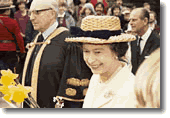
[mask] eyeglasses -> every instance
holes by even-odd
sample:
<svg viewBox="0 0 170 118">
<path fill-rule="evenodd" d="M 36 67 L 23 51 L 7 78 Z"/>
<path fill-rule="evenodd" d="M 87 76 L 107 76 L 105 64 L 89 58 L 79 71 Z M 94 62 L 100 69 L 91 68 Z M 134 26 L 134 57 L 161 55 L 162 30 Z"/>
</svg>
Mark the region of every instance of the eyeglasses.
<svg viewBox="0 0 170 118">
<path fill-rule="evenodd" d="M 37 16 L 40 15 L 41 12 L 43 11 L 52 10 L 52 8 L 50 8 L 46 9 L 36 10 L 30 11 L 28 12 L 28 16 L 31 16 L 31 12 L 32 13 Z"/>
</svg>

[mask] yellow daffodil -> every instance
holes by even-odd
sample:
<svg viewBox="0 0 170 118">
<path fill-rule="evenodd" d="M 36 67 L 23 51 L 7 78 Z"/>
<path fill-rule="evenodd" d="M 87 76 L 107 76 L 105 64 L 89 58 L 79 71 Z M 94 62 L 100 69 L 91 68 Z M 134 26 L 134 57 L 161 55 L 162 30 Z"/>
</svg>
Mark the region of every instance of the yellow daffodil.
<svg viewBox="0 0 170 118">
<path fill-rule="evenodd" d="M 1 70 L 1 74 L 2 74 L 0 81 L 0 84 L 3 84 L 5 86 L 10 86 L 11 85 L 16 84 L 14 80 L 15 79 L 18 77 L 18 74 L 16 74 L 12 73 L 12 71 L 8 69 L 9 70 Z"/>
<path fill-rule="evenodd" d="M 10 103 L 11 103 L 11 94 L 5 94 L 3 98 L 5 100 Z"/>
<path fill-rule="evenodd" d="M 28 98 L 28 94 L 31 90 L 31 88 L 22 86 L 21 84 L 16 85 L 16 82 L 13 80 L 16 79 L 18 76 L 18 74 L 16 74 L 12 73 L 12 71 L 8 69 L 9 70 L 1 70 L 1 74 L 2 74 L 0 81 L 0 84 L 2 84 L 2 86 L 0 86 L 0 90 L 4 95 L 3 99 L 10 103 L 11 103 L 11 99 L 12 100 L 18 104 L 19 104 L 24 101 L 25 98 Z"/>
<path fill-rule="evenodd" d="M 21 86 L 23 85 L 12 86 L 12 85 L 7 88 L 3 86 L 0 87 L 0 91 L 4 94 L 4 100 L 9 101 L 7 102 L 11 103 L 11 99 L 12 100 L 17 103 L 19 104 L 24 101 L 25 98 L 28 98 L 28 94 L 31 90 L 31 88 L 25 87 Z"/>
<path fill-rule="evenodd" d="M 14 74 L 10 69 L 6 70 L 1 70 L 2 77 L 3 76 L 7 76 L 12 79 L 16 79 L 18 76 L 18 74 Z"/>
<path fill-rule="evenodd" d="M 7 76 L 2 76 L 0 80 L 0 83 L 4 86 L 16 85 L 15 84 L 15 83 L 14 79 L 11 78 Z"/>
<path fill-rule="evenodd" d="M 24 99 L 28 97 L 28 93 L 32 90 L 30 89 L 28 89 L 26 88 L 21 85 L 17 85 L 17 87 L 13 87 L 12 86 L 11 91 L 13 91 L 12 98 L 11 99 L 17 103 L 20 103 L 24 101 Z"/>
<path fill-rule="evenodd" d="M 0 91 L 4 94 L 9 94 L 9 91 L 8 86 L 0 86 Z"/>
</svg>

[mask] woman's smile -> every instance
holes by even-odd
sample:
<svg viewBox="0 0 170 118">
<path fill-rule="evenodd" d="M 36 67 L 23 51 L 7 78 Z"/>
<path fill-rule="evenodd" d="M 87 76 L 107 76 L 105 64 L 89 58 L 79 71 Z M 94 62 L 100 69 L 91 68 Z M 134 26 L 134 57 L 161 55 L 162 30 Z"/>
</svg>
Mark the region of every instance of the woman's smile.
<svg viewBox="0 0 170 118">
<path fill-rule="evenodd" d="M 97 65 L 88 65 L 94 70 L 96 70 L 104 64 L 99 64 Z"/>
</svg>

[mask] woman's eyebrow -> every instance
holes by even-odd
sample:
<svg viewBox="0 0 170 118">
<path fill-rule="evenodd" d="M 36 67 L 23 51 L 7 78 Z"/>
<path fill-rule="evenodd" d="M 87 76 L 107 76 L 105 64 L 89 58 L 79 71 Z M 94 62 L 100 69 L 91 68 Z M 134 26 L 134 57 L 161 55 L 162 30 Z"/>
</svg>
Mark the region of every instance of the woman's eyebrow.
<svg viewBox="0 0 170 118">
<path fill-rule="evenodd" d="M 105 50 L 102 48 L 95 48 L 97 49 L 93 49 L 96 50 Z"/>
</svg>

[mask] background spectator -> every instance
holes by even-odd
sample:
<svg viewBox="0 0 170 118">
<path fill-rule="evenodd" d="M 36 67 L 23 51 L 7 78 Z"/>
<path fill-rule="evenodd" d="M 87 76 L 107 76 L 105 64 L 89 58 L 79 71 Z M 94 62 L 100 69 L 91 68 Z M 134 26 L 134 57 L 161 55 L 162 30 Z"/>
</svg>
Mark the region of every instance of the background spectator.
<svg viewBox="0 0 170 118">
<path fill-rule="evenodd" d="M 121 15 L 121 10 L 119 6 L 115 5 L 115 6 L 111 8 L 111 16 L 114 16 L 119 17 L 121 24 L 121 28 L 123 33 L 124 22 L 124 18 L 122 14 Z"/>
<path fill-rule="evenodd" d="M 116 6 L 117 4 L 120 8 L 121 11 L 123 8 L 123 0 L 116 0 Z"/>
<path fill-rule="evenodd" d="M 131 11 L 130 8 L 126 7 L 122 12 L 122 15 L 124 19 L 124 26 L 122 28 L 124 33 L 128 28 L 129 22 L 129 20 Z"/>
<path fill-rule="evenodd" d="M 58 3 L 58 7 L 59 11 L 58 9 L 58 15 L 57 20 L 59 24 L 59 28 L 60 26 L 65 27 L 69 29 L 71 26 L 75 26 L 75 22 L 73 18 L 67 11 L 67 4 L 64 2 L 60 2 Z"/>
<path fill-rule="evenodd" d="M 81 11 L 80 10 L 81 16 L 78 22 L 77 21 L 77 26 L 80 27 L 82 19 L 87 16 L 90 15 L 95 15 L 96 13 L 92 4 L 90 3 L 86 3 L 83 7 Z"/>
<path fill-rule="evenodd" d="M 154 30 L 159 36 L 160 34 L 160 29 L 159 25 L 156 24 L 156 13 L 154 11 L 150 11 L 149 14 L 150 16 L 149 25 L 153 31 Z"/>
<path fill-rule="evenodd" d="M 17 5 L 19 9 L 14 15 L 14 19 L 18 22 L 20 28 L 21 34 L 24 40 L 24 44 L 26 47 L 25 38 L 25 33 L 26 25 L 28 22 L 29 18 L 28 14 L 28 10 L 26 8 L 26 1 L 24 0 L 18 0 L 17 3 Z"/>
<path fill-rule="evenodd" d="M 96 3 L 96 4 L 94 8 L 95 8 L 96 15 L 101 16 L 105 15 L 104 12 L 104 8 L 105 10 L 104 4 L 100 2 Z"/>
<path fill-rule="evenodd" d="M 150 4 L 146 2 L 143 4 L 143 7 L 148 10 L 149 13 L 151 9 L 151 8 Z"/>
<path fill-rule="evenodd" d="M 121 15 L 121 11 L 120 13 L 121 10 L 120 7 L 116 5 L 117 6 L 112 7 L 111 12 L 112 17 L 113 16 L 117 16 L 117 17 Z"/>
<path fill-rule="evenodd" d="M 67 7 L 67 10 L 70 15 L 73 15 L 75 11 L 75 6 L 73 0 L 57 0 L 58 3 L 66 3 Z"/>
<path fill-rule="evenodd" d="M 103 3 L 104 5 L 104 14 L 106 15 L 107 14 L 107 10 L 109 6 L 108 2 L 106 1 L 108 0 L 91 0 L 91 2 L 93 5 L 94 6 L 99 2 Z"/>
<path fill-rule="evenodd" d="M 85 4 L 89 2 L 90 1 L 84 0 L 80 0 L 80 3 L 79 4 L 75 6 L 75 11 L 74 18 L 76 22 L 76 24 L 79 20 L 81 14 L 80 13 L 81 10 Z"/>
</svg>

